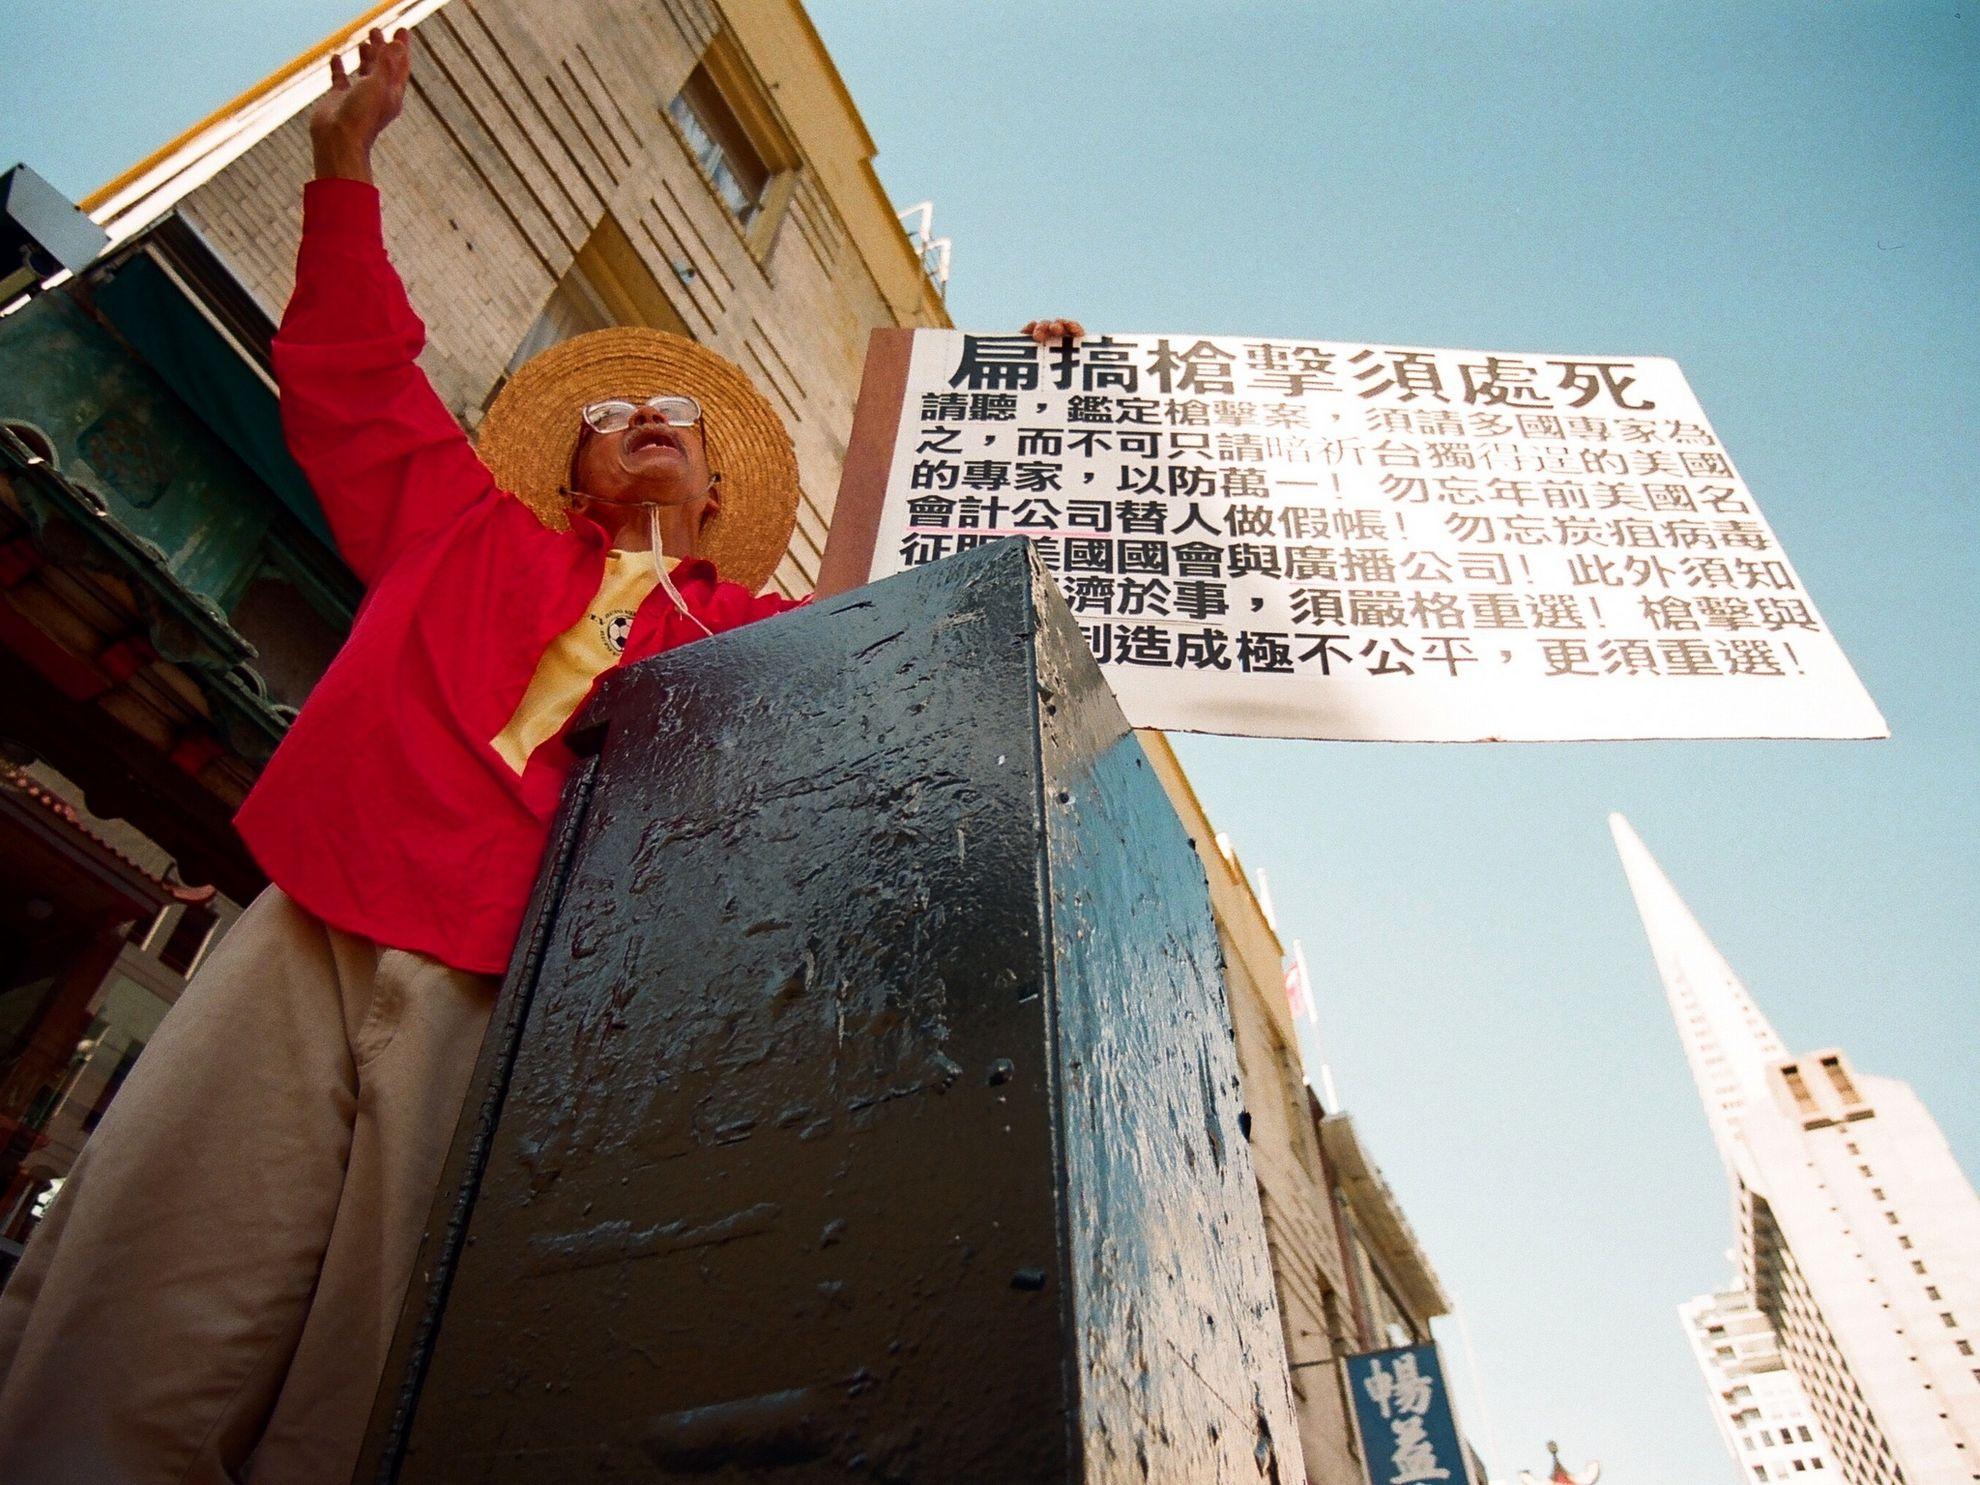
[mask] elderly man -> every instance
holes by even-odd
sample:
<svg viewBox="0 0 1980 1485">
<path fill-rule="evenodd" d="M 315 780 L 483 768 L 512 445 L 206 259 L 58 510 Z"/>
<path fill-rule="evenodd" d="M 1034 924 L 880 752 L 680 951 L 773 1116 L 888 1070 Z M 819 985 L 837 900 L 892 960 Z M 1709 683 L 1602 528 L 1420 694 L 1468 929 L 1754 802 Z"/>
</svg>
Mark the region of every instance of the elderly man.
<svg viewBox="0 0 1980 1485">
<path fill-rule="evenodd" d="M 352 78 L 339 60 L 310 121 L 317 175 L 307 188 L 295 291 L 273 349 L 287 437 L 368 596 L 350 636 L 239 814 L 238 828 L 271 880 L 188 987 L 86 1149 L 0 1301 L 0 1479 L 24 1485 L 253 1481 L 290 1485 L 349 1480 L 443 1157 L 572 758 L 563 734 L 604 671 L 795 606 L 755 592 L 782 557 L 795 516 L 796 462 L 777 414 L 734 365 L 690 341 L 644 329 L 605 330 L 550 348 L 508 382 L 471 447 L 416 365 L 424 332 L 385 253 L 370 149 L 400 108 L 411 65 L 408 39 L 371 32 Z M 1049 320 L 1026 328 L 1043 340 L 1079 328 Z"/>
</svg>

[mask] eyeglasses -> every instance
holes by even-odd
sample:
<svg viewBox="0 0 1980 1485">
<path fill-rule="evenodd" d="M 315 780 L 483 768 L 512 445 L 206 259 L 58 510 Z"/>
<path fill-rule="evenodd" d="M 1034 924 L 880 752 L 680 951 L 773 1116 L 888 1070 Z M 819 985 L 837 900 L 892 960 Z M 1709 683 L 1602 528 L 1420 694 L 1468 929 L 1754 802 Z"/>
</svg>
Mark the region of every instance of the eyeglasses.
<svg viewBox="0 0 1980 1485">
<path fill-rule="evenodd" d="M 581 414 L 584 421 L 593 431 L 603 434 L 615 433 L 628 427 L 636 412 L 642 407 L 653 409 L 667 425 L 674 427 L 688 427 L 699 423 L 703 416 L 703 409 L 693 398 L 681 395 L 657 395 L 638 404 L 620 399 L 605 400 L 585 405 Z"/>
</svg>

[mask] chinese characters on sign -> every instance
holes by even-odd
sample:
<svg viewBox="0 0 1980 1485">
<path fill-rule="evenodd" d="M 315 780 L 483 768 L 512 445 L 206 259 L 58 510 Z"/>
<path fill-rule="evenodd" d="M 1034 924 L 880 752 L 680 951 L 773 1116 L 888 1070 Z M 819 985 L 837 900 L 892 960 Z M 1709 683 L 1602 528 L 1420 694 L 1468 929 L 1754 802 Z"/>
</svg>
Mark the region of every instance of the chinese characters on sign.
<svg viewBox="0 0 1980 1485">
<path fill-rule="evenodd" d="M 1885 735 L 1885 728 L 1673 362 L 1664 359 L 1523 355 L 1199 336 L 1099 336 L 1042 349 L 1025 336 L 914 332 L 869 569 L 876 578 L 1009 536 L 1029 537 L 1063 591 L 1131 721 L 1140 726 L 1264 736 L 1416 740 Z"/>
<path fill-rule="evenodd" d="M 1427 1344 L 1348 1357 L 1346 1362 L 1366 1475 L 1371 1485 L 1420 1485 L 1426 1481 L 1468 1485 L 1471 1476 L 1434 1345 Z"/>
</svg>

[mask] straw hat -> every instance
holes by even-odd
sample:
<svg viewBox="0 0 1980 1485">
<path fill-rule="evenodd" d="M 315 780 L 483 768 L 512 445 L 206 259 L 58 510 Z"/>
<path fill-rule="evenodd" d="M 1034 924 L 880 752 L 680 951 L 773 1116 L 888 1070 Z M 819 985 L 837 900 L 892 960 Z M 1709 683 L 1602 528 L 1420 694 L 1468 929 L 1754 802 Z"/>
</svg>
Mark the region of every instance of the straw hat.
<svg viewBox="0 0 1980 1485">
<path fill-rule="evenodd" d="M 719 510 L 704 530 L 702 552 L 726 579 L 757 591 L 783 558 L 795 523 L 799 474 L 791 441 L 776 411 L 737 365 L 692 340 L 646 327 L 615 327 L 583 334 L 554 345 L 531 359 L 506 383 L 479 426 L 478 451 L 501 487 L 518 496 L 549 527 L 567 529 L 569 504 L 563 495 L 586 404 L 615 397 L 636 401 L 665 392 L 690 395 L 702 406 L 710 469 L 720 473 Z"/>
</svg>

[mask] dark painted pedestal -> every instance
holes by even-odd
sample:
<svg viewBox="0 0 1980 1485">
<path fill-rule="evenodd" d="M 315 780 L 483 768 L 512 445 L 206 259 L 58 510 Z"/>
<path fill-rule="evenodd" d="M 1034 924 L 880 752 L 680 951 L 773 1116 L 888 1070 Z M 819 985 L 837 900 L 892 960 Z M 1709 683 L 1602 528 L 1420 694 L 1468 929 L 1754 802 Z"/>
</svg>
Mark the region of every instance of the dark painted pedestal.
<svg viewBox="0 0 1980 1485">
<path fill-rule="evenodd" d="M 1243 1135 L 1218 945 L 1200 863 L 1056 592 L 1021 542 L 1011 540 L 665 656 L 614 676 L 596 704 L 598 755 L 578 775 L 475 1080 L 358 1479 L 427 1483 L 618 1481 L 1284 1482 L 1303 1479 L 1254 1178 Z"/>
</svg>

